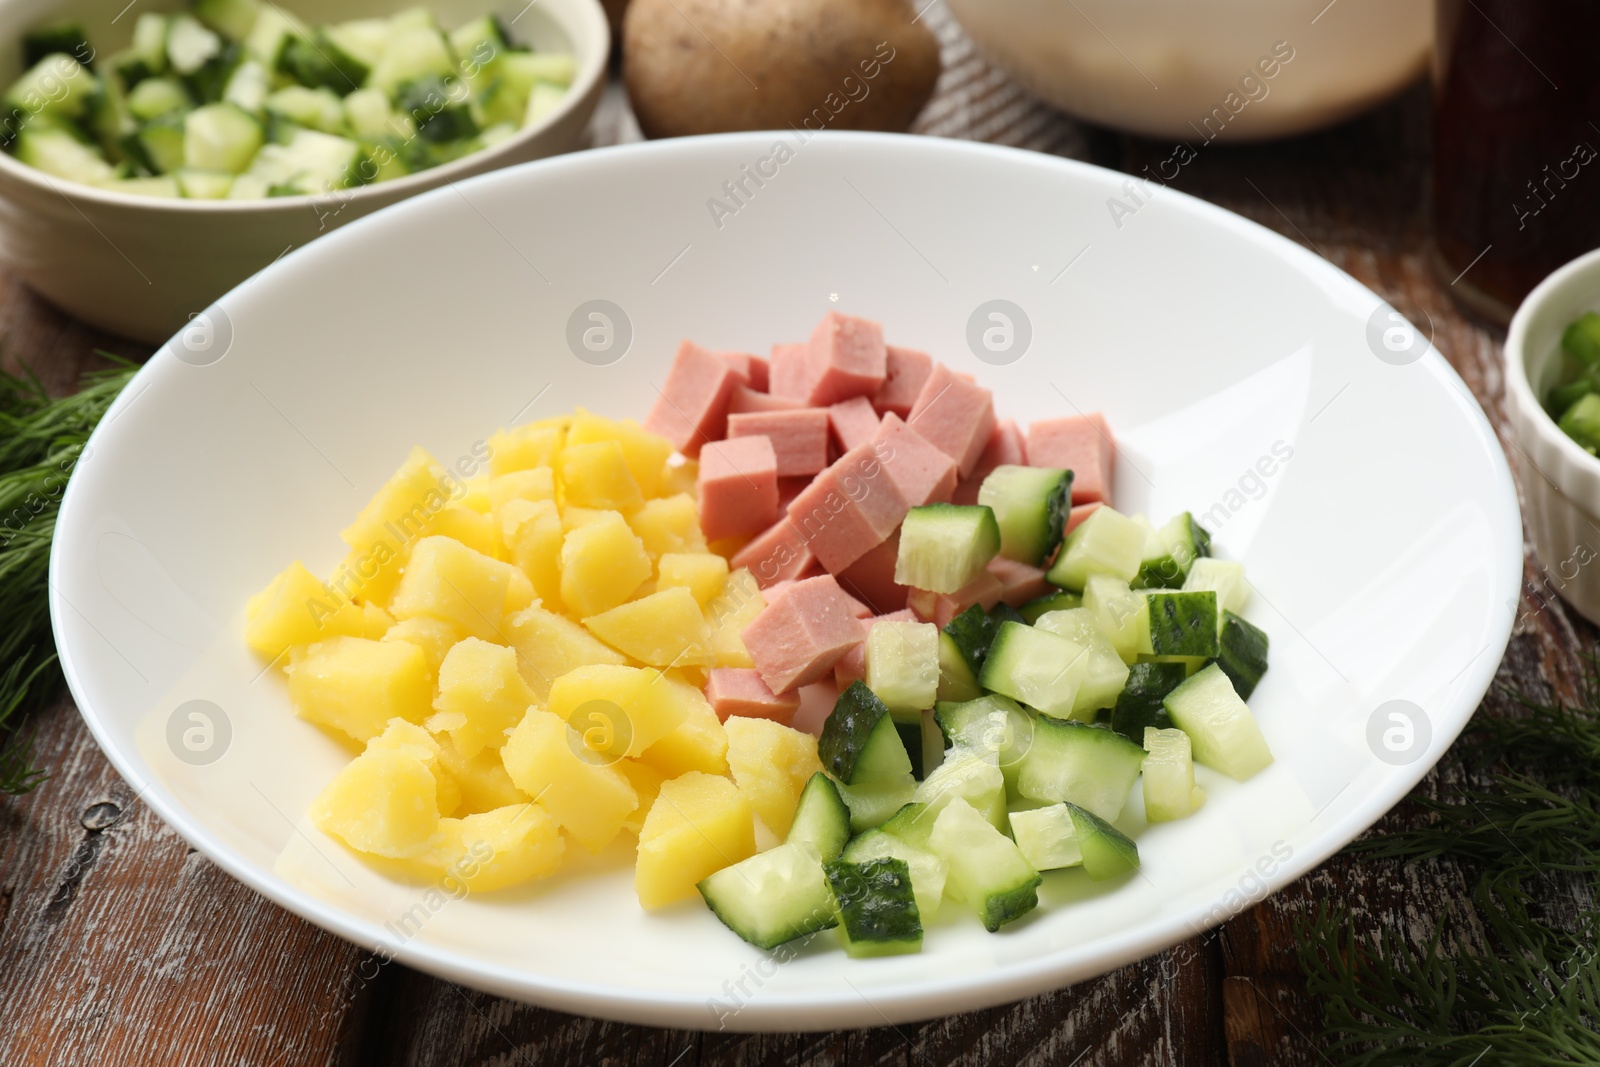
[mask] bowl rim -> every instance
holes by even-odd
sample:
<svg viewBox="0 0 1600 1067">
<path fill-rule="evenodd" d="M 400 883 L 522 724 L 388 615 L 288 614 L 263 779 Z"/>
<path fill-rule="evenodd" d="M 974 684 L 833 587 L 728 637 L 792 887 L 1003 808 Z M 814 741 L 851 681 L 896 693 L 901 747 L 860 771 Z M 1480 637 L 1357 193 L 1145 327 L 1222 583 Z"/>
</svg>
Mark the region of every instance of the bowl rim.
<svg viewBox="0 0 1600 1067">
<path fill-rule="evenodd" d="M 8 152 L 0 152 L 0 175 L 30 185 L 40 192 L 54 192 L 72 203 L 79 200 L 103 206 L 166 213 L 228 214 L 232 212 L 262 214 L 297 211 L 332 198 L 342 205 L 377 200 L 393 202 L 489 170 L 494 170 L 528 161 L 508 158 L 517 146 L 531 141 L 568 116 L 605 78 L 612 45 L 610 25 L 599 0 L 565 0 L 542 8 L 566 33 L 576 54 L 581 48 L 572 30 L 580 25 L 596 45 L 586 54 L 580 54 L 577 74 L 558 106 L 533 125 L 519 129 L 514 136 L 453 161 L 393 180 L 318 194 L 236 200 L 168 199 L 118 192 L 53 176 L 18 161 Z"/>
<path fill-rule="evenodd" d="M 1561 294 L 1585 285 L 1593 291 L 1595 303 L 1600 304 L 1600 248 L 1567 262 L 1544 279 L 1523 299 L 1512 317 L 1503 348 L 1507 391 L 1520 415 L 1523 428 L 1537 434 L 1542 443 L 1553 445 L 1559 457 L 1569 463 L 1579 465 L 1576 472 L 1600 486 L 1600 458 L 1584 449 L 1563 431 L 1538 398 L 1529 377 L 1526 348 L 1532 320 L 1542 307 Z"/>
</svg>

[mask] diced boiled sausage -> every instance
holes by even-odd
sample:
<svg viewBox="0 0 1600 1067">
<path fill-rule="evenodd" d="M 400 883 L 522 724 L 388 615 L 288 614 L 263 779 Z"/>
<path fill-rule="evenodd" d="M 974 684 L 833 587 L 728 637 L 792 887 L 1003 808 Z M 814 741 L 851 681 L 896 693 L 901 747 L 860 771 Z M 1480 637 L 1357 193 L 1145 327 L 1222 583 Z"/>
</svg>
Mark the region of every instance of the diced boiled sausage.
<svg viewBox="0 0 1600 1067">
<path fill-rule="evenodd" d="M 761 435 L 709 443 L 701 454 L 698 474 L 698 499 L 702 532 L 709 541 L 754 534 L 770 526 L 778 518 L 777 457 L 769 440 Z"/>
<path fill-rule="evenodd" d="M 692 457 L 698 455 L 704 443 L 721 439 L 725 433 L 727 409 L 731 393 L 740 380 L 736 371 L 725 361 L 712 352 L 686 339 L 681 343 L 656 400 L 644 423 L 646 429 L 668 439 L 680 452 Z"/>
<path fill-rule="evenodd" d="M 1072 501 L 1074 505 L 1096 502 L 1111 504 L 1115 447 L 1114 440 L 1103 416 L 1099 412 L 1034 422 L 1029 428 L 1027 452 L 1031 465 L 1073 470 Z"/>
<path fill-rule="evenodd" d="M 817 474 L 827 466 L 830 419 L 828 410 L 807 408 L 797 410 L 738 413 L 729 415 L 727 433 L 730 440 L 746 436 L 764 436 L 769 439 L 776 454 L 778 476 L 785 477 Z"/>
<path fill-rule="evenodd" d="M 921 436 L 956 461 L 961 474 L 966 477 L 974 470 L 992 432 L 995 421 L 992 393 L 941 364 L 935 364 L 915 402 L 907 422 Z"/>
<path fill-rule="evenodd" d="M 743 631 L 744 643 L 763 681 L 776 694 L 782 694 L 830 675 L 839 658 L 861 640 L 861 622 L 852 612 L 851 602 L 830 574 L 798 581 L 764 609 Z"/>
</svg>

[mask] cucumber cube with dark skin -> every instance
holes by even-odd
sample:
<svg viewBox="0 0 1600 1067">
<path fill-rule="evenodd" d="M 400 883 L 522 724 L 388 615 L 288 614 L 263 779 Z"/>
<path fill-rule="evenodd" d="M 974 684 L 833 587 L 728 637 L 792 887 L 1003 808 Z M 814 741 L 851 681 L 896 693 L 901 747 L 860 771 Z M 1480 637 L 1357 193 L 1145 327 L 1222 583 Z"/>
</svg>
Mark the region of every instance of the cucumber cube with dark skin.
<svg viewBox="0 0 1600 1067">
<path fill-rule="evenodd" d="M 1265 632 L 1231 611 L 1224 611 L 1221 625 L 1220 650 L 1216 663 L 1232 683 L 1235 691 L 1241 699 L 1248 699 L 1266 671 L 1268 663 L 1268 637 Z"/>
<path fill-rule="evenodd" d="M 1083 808 L 1067 802 L 1066 807 L 1071 815 L 1082 856 L 1082 866 L 1091 879 L 1102 880 L 1120 876 L 1136 870 L 1140 864 L 1137 844 L 1109 823 Z"/>
<path fill-rule="evenodd" d="M 278 70 L 308 88 L 327 88 L 343 96 L 363 87 L 370 72 L 366 64 L 346 53 L 321 30 L 317 30 L 308 38 L 296 35 L 289 36 L 278 59 Z"/>
<path fill-rule="evenodd" d="M 203 103 L 215 103 L 221 100 L 227 84 L 243 58 L 243 47 L 237 43 L 230 43 L 220 52 L 209 59 L 194 72 L 183 79 L 192 93 Z"/>
<path fill-rule="evenodd" d="M 786 842 L 803 841 L 815 847 L 823 860 L 837 859 L 850 837 L 850 812 L 833 781 L 824 772 L 818 771 L 808 781 L 801 794 Z"/>
<path fill-rule="evenodd" d="M 1151 645 L 1153 654 L 1159 656 L 1216 657 L 1219 650 L 1218 606 L 1215 592 L 1211 591 L 1153 593 L 1148 596 Z"/>
<path fill-rule="evenodd" d="M 920 950 L 923 932 L 912 888 L 909 868 L 902 859 L 883 857 L 857 864 L 839 860 L 824 863 L 824 870 L 835 899 L 846 951 L 853 958 L 916 952 Z"/>
<path fill-rule="evenodd" d="M 840 696 L 824 725 L 817 749 L 823 767 L 839 781 L 852 785 L 890 781 L 911 771 L 910 758 L 886 706 L 864 683 L 858 680 L 852 683 Z"/>
<path fill-rule="evenodd" d="M 1575 381 L 1553 388 L 1547 396 L 1546 408 L 1553 418 L 1558 420 L 1575 404 L 1585 396 L 1596 391 L 1594 383 L 1586 376 Z"/>
<path fill-rule="evenodd" d="M 1111 713 L 1111 726 L 1117 732 L 1142 746 L 1145 727 L 1170 728 L 1171 719 L 1162 702 L 1165 696 L 1185 680 L 1188 674 L 1183 664 L 1175 663 L 1138 663 L 1131 667 L 1126 685 Z"/>
<path fill-rule="evenodd" d="M 975 673 L 979 670 L 1000 624 L 978 605 L 973 605 L 954 617 L 944 628 L 943 632 L 951 637 L 967 663 Z"/>
<path fill-rule="evenodd" d="M 1068 610 L 1082 606 L 1083 599 L 1081 595 L 1061 591 L 1038 598 L 1023 605 L 1018 611 L 1023 621 L 1032 626 L 1043 615 L 1053 611 Z"/>
<path fill-rule="evenodd" d="M 1558 427 L 1579 445 L 1592 454 L 1600 453 L 1600 394 L 1590 393 L 1578 400 L 1559 420 Z"/>
<path fill-rule="evenodd" d="M 452 95 L 442 78 L 428 77 L 409 82 L 399 90 L 397 109 L 412 116 L 416 122 L 419 136 L 423 139 L 435 143 L 454 142 L 471 138 L 480 131 L 473 118 L 466 93 L 459 91 Z"/>
<path fill-rule="evenodd" d="M 1004 602 L 999 602 L 988 613 L 990 619 L 996 630 L 1003 622 L 1012 621 L 1027 624 L 1025 617 L 1015 608 Z"/>
<path fill-rule="evenodd" d="M 22 43 L 24 59 L 23 68 L 31 68 L 46 57 L 55 54 L 65 54 L 93 70 L 95 53 L 81 24 L 69 21 L 38 28 L 24 35 Z"/>
<path fill-rule="evenodd" d="M 1561 344 L 1564 352 L 1586 366 L 1593 366 L 1600 362 L 1600 314 L 1590 310 L 1570 324 L 1563 333 Z"/>
</svg>

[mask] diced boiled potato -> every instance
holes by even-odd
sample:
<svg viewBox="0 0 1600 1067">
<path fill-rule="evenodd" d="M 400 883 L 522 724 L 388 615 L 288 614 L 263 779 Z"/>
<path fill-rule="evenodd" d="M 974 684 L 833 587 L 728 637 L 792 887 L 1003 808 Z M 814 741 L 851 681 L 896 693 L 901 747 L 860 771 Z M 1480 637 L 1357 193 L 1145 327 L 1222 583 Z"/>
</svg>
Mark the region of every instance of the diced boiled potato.
<svg viewBox="0 0 1600 1067">
<path fill-rule="evenodd" d="M 498 637 L 505 615 L 525 608 L 532 602 L 532 584 L 526 575 L 511 564 L 494 559 L 446 537 L 425 537 L 417 542 L 390 608 L 399 620 L 423 615 L 452 622 L 469 635 L 491 640 Z"/>
<path fill-rule="evenodd" d="M 584 507 L 568 503 L 561 508 L 562 521 L 564 530 L 570 531 L 606 518 L 614 512 L 609 510 Z"/>
<path fill-rule="evenodd" d="M 389 721 L 381 734 L 372 738 L 367 744 L 365 752 L 383 750 L 400 751 L 421 760 L 435 776 L 438 808 L 441 816 L 455 815 L 461 805 L 462 796 L 459 785 L 441 759 L 441 748 L 437 740 L 425 727 L 397 718 Z"/>
<path fill-rule="evenodd" d="M 653 666 L 709 665 L 714 662 L 710 631 L 698 602 L 688 589 L 676 587 L 662 590 L 583 619 L 584 625 L 604 641 L 637 660 Z"/>
<path fill-rule="evenodd" d="M 487 892 L 545 877 L 559 868 L 566 847 L 556 820 L 539 805 L 523 802 L 440 822 L 440 844 L 410 865 L 414 870 L 425 864 L 424 872 L 448 891 Z"/>
<path fill-rule="evenodd" d="M 565 534 L 557 504 L 552 501 L 532 501 L 519 499 L 506 502 L 496 513 L 501 523 L 501 535 L 511 561 L 528 576 L 541 603 L 560 605 L 560 554 Z"/>
<path fill-rule="evenodd" d="M 411 752 L 391 748 L 366 751 L 346 765 L 310 806 L 310 818 L 317 827 L 359 851 L 396 860 L 419 856 L 437 845 L 440 819 L 435 777 L 424 761 Z"/>
<path fill-rule="evenodd" d="M 728 736 L 722 724 L 698 687 L 676 679 L 664 678 L 658 685 L 685 709 L 683 719 L 674 729 L 651 744 L 639 757 L 641 762 L 659 770 L 668 778 L 675 778 L 691 771 L 722 775 L 728 774 Z"/>
<path fill-rule="evenodd" d="M 532 798 L 513 783 L 502 762 L 498 750 L 485 749 L 469 760 L 459 754 L 447 734 L 439 740 L 439 763 L 455 781 L 461 795 L 461 812 L 468 814 L 479 813 L 506 806 L 529 802 Z"/>
<path fill-rule="evenodd" d="M 566 432 L 565 425 L 542 424 L 536 423 L 513 430 L 496 432 L 489 440 L 490 454 L 490 473 L 495 476 L 541 467 L 553 467 L 565 440 Z"/>
<path fill-rule="evenodd" d="M 451 505 L 442 509 L 432 518 L 427 529 L 427 535 L 449 537 L 486 556 L 502 560 L 507 558 L 506 547 L 502 539 L 499 525 L 491 515 L 482 513 L 462 505 Z"/>
<path fill-rule="evenodd" d="M 652 576 L 652 563 L 643 546 L 619 513 L 607 511 L 599 518 L 566 533 L 561 552 L 561 599 L 568 609 L 580 617 L 596 615 L 628 600 L 637 588 Z"/>
<path fill-rule="evenodd" d="M 815 736 L 766 719 L 732 716 L 724 723 L 728 746 L 727 761 L 740 792 L 750 801 L 755 812 L 772 832 L 781 838 L 787 834 L 792 823 L 802 790 L 813 775 L 822 769 Z"/>
<path fill-rule="evenodd" d="M 394 620 L 377 605 L 356 605 L 331 592 L 297 560 L 274 578 L 264 590 L 251 598 L 246 606 L 246 641 L 253 651 L 269 661 L 275 660 L 288 648 L 338 636 L 380 637 Z"/>
<path fill-rule="evenodd" d="M 628 522 L 641 541 L 652 561 L 667 553 L 706 552 L 707 547 L 699 522 L 698 508 L 693 497 L 686 493 L 652 500 L 629 517 Z"/>
<path fill-rule="evenodd" d="M 705 614 L 712 631 L 712 642 L 716 667 L 752 668 L 754 663 L 743 641 L 742 632 L 767 606 L 756 579 L 748 570 L 741 568 L 731 573 L 722 592 L 707 606 Z"/>
<path fill-rule="evenodd" d="M 492 480 L 491 476 L 485 473 L 481 473 L 467 480 L 465 490 L 460 502 L 464 506 L 483 513 L 491 513 L 493 509 L 489 494 L 489 486 Z"/>
<path fill-rule="evenodd" d="M 694 771 L 663 783 L 658 796 L 640 830 L 635 880 L 636 891 L 643 908 L 657 908 L 696 896 L 696 884 L 707 876 L 755 854 L 753 811 L 748 801 L 729 779 Z"/>
<path fill-rule="evenodd" d="M 552 681 L 577 668 L 592 665 L 624 665 L 627 658 L 594 637 L 578 623 L 538 606 L 533 606 L 508 618 L 504 628 L 505 636 L 518 653 L 518 665 L 536 700 L 543 703 L 548 697 Z"/>
<path fill-rule="evenodd" d="M 389 720 L 396 717 L 419 724 L 431 710 L 432 682 L 423 651 L 415 645 L 402 641 L 388 642 L 352 637 L 336 637 L 293 652 L 289 666 L 289 697 L 298 714 L 309 721 L 338 730 L 363 743 L 382 732 Z"/>
<path fill-rule="evenodd" d="M 658 577 L 657 590 L 675 587 L 687 588 L 702 607 L 709 605 L 723 590 L 730 572 L 727 559 L 713 553 L 663 553 L 657 561 Z"/>
<path fill-rule="evenodd" d="M 565 442 L 569 446 L 612 440 L 621 445 L 631 471 L 643 494 L 648 498 L 658 495 L 661 472 L 673 450 L 669 441 L 645 430 L 633 419 L 611 420 L 580 409 L 572 417 Z"/>
<path fill-rule="evenodd" d="M 608 730 L 614 741 L 607 741 L 605 754 L 635 757 L 676 728 L 689 715 L 690 704 L 681 684 L 672 682 L 653 669 L 611 665 L 590 665 L 575 668 L 551 682 L 546 709 L 577 730 Z"/>
<path fill-rule="evenodd" d="M 386 543 L 398 553 L 400 545 L 420 535 L 432 517 L 450 502 L 445 471 L 424 448 L 414 447 L 396 474 L 378 491 L 353 523 L 341 533 L 341 538 L 353 549 L 368 553 L 377 542 Z"/>
<path fill-rule="evenodd" d="M 693 496 L 697 494 L 698 462 L 677 456 L 678 462 L 674 462 L 670 459 L 661 472 L 657 496 L 668 497 L 681 494 L 687 494 Z"/>
<path fill-rule="evenodd" d="M 400 544 L 390 541 L 378 541 L 367 549 L 352 549 L 337 567 L 330 582 L 351 599 L 366 603 L 387 607 L 403 573 L 406 561 L 409 557 L 409 542 Z"/>
<path fill-rule="evenodd" d="M 488 483 L 487 490 L 492 510 L 497 511 L 510 500 L 551 501 L 556 499 L 554 473 L 550 467 L 537 467 L 496 476 Z"/>
<path fill-rule="evenodd" d="M 581 757 L 584 742 L 566 722 L 550 712 L 535 708 L 530 710 L 508 739 L 500 755 L 513 782 L 553 816 L 581 845 L 596 852 L 615 837 L 637 806 L 637 798 L 626 777 L 613 767 Z"/>
<path fill-rule="evenodd" d="M 515 650 L 470 637 L 450 649 L 439 670 L 438 692 L 433 702 L 435 713 L 427 722 L 429 730 L 448 733 L 456 749 L 469 760 L 486 748 L 497 749 L 504 743 L 507 731 L 521 721 L 535 697 L 520 675 Z"/>
<path fill-rule="evenodd" d="M 450 649 L 462 640 L 464 635 L 456 625 L 448 621 L 424 616 L 417 616 L 394 624 L 382 635 L 382 641 L 404 641 L 421 648 L 426 658 L 431 687 L 436 684 L 439 668 Z"/>
<path fill-rule="evenodd" d="M 638 806 L 624 823 L 623 830 L 638 835 L 650 808 L 654 803 L 667 776 L 653 766 L 635 760 L 623 759 L 614 766 L 627 778 L 638 799 Z"/>
<path fill-rule="evenodd" d="M 567 445 L 560 454 L 559 467 L 561 483 L 566 500 L 576 506 L 629 512 L 644 504 L 644 496 L 628 465 L 620 442 L 612 440 Z"/>
</svg>

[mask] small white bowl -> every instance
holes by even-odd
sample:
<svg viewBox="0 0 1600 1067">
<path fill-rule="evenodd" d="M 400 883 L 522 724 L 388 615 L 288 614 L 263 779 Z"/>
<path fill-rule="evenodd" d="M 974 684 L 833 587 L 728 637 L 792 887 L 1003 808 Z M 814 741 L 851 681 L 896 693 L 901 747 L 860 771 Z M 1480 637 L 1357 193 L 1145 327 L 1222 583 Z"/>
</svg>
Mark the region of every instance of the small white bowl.
<svg viewBox="0 0 1600 1067">
<path fill-rule="evenodd" d="M 1570 262 L 1550 275 L 1525 298 L 1511 321 L 1504 351 L 1508 415 L 1514 432 L 1513 445 L 1523 468 L 1522 487 L 1528 531 L 1544 572 L 1535 600 L 1541 602 L 1556 592 L 1592 622 L 1600 623 L 1600 461 L 1562 432 L 1540 401 L 1559 371 L 1560 338 L 1567 325 L 1586 311 L 1600 309 L 1600 253 L 1599 249 Z"/>
<path fill-rule="evenodd" d="M 0 152 L 0 256 L 27 284 L 61 309 L 101 329 L 153 344 L 167 339 L 224 293 L 287 252 L 336 227 L 415 194 L 491 170 L 570 150 L 581 136 L 601 94 L 610 46 L 609 28 L 599 0 L 542 0 L 536 5 L 496 0 L 425 0 L 446 27 L 493 10 L 510 23 L 514 39 L 542 50 L 569 50 L 577 57 L 577 71 L 570 91 L 555 112 L 501 144 L 418 174 L 325 196 L 242 201 L 163 200 L 113 192 L 57 179 Z M 13 0 L 0 6 L 0 85 L 10 85 L 21 73 L 20 40 L 29 29 L 57 20 L 81 22 L 98 53 L 108 55 L 129 43 L 136 14 L 187 9 L 187 0 L 148 0 L 119 17 L 120 5 L 88 0 Z M 387 15 L 408 5 L 399 0 L 285 0 L 284 8 L 316 24 Z"/>
</svg>

